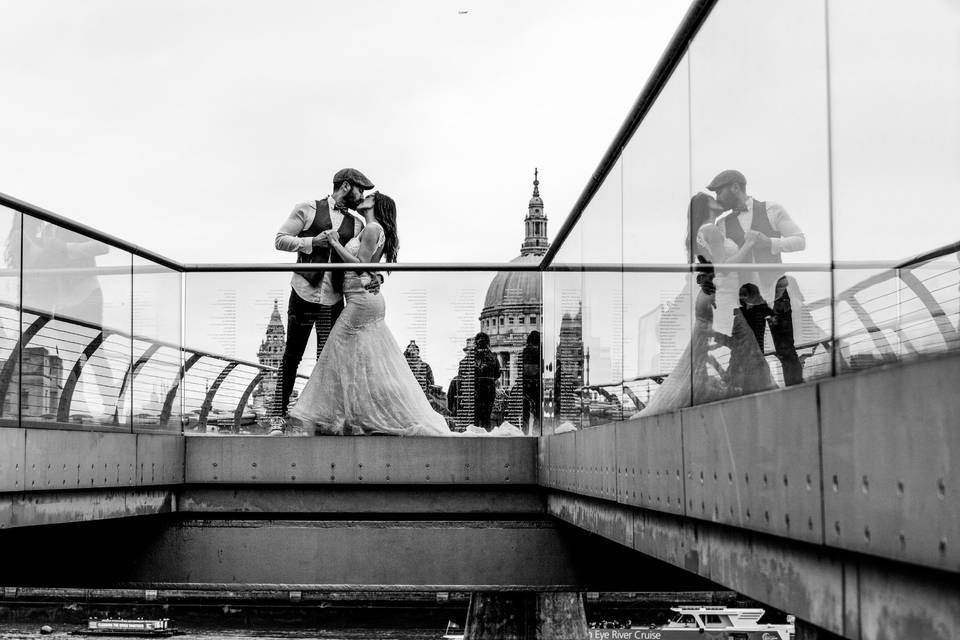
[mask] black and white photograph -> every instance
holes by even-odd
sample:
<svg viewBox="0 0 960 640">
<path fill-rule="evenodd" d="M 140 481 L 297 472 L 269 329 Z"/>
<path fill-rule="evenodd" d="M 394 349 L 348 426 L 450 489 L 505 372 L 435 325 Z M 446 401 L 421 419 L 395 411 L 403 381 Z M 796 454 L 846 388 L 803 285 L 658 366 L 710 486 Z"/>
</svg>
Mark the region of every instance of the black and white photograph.
<svg viewBox="0 0 960 640">
<path fill-rule="evenodd" d="M 960 214 L 960 0 L 404 0 L 0 0 L 0 549 L 0 640 L 95 636 L 243 640 L 954 640 L 960 630 Z"/>
</svg>

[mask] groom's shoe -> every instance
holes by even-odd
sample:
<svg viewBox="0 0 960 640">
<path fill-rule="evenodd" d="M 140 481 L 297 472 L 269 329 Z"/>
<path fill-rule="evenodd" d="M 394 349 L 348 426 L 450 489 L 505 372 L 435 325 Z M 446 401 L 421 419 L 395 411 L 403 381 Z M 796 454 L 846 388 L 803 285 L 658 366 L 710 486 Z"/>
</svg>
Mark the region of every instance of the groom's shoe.
<svg viewBox="0 0 960 640">
<path fill-rule="evenodd" d="M 286 429 L 286 422 L 285 418 L 279 416 L 273 417 L 270 422 L 270 428 L 267 435 L 272 436 L 281 436 L 285 435 Z"/>
</svg>

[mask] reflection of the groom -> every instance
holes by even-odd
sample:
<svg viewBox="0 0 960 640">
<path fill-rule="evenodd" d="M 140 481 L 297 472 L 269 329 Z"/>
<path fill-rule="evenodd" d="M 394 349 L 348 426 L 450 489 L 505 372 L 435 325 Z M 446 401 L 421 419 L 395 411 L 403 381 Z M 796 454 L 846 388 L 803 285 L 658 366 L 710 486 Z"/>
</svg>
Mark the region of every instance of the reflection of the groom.
<svg viewBox="0 0 960 640">
<path fill-rule="evenodd" d="M 718 399 L 728 394 L 728 372 L 713 354 L 717 349 L 725 346 L 742 353 L 747 349 L 759 350 L 752 334 L 733 333 L 734 313 L 739 306 L 737 272 L 722 269 L 722 264 L 742 262 L 753 247 L 753 239 L 747 239 L 741 248 L 724 236 L 716 224 L 722 208 L 709 194 L 698 193 L 691 199 L 688 210 L 688 225 L 686 251 L 688 263 L 699 262 L 696 279 L 697 289 L 692 307 L 694 316 L 691 325 L 690 341 L 673 370 L 651 399 L 642 413 L 651 414 Z M 689 301 L 690 289 L 686 290 L 678 295 L 669 312 L 682 314 Z M 740 345 L 741 335 L 749 338 Z"/>
<path fill-rule="evenodd" d="M 23 216 L 22 237 L 19 228 L 15 226 L 7 239 L 4 256 L 7 266 L 19 267 L 21 263 L 25 276 L 22 288 L 22 303 L 24 307 L 48 313 L 54 318 L 63 316 L 69 320 L 82 320 L 102 329 L 103 309 L 103 297 L 98 275 L 96 258 L 109 252 L 108 245 L 29 216 Z"/>
<path fill-rule="evenodd" d="M 747 193 L 745 176 L 737 170 L 725 170 L 716 176 L 706 188 L 715 192 L 720 206 L 731 211 L 716 224 L 726 239 L 741 248 L 752 242 L 753 248 L 737 262 L 763 264 L 781 264 L 781 253 L 801 251 L 805 248 L 805 235 L 782 206 L 774 202 L 757 200 Z M 757 291 L 749 291 L 746 297 L 753 301 L 749 307 L 753 314 L 760 303 L 771 311 L 765 319 L 770 328 L 776 356 L 780 361 L 785 385 L 793 385 L 803 381 L 802 364 L 796 350 L 794 326 L 801 313 L 799 305 L 802 298 L 795 279 L 786 277 L 782 271 L 769 269 L 751 273 L 740 273 L 741 285 L 752 283 L 757 286 Z M 764 320 L 754 329 L 761 351 L 764 351 Z M 772 300 L 772 309 L 768 306 Z"/>
</svg>

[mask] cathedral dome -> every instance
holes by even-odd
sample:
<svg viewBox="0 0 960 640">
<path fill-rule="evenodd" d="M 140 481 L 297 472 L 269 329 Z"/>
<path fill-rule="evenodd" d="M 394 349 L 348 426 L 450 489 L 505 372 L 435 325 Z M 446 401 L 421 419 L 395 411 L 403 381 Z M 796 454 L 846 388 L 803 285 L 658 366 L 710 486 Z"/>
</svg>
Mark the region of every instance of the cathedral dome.
<svg viewBox="0 0 960 640">
<path fill-rule="evenodd" d="M 520 314 L 526 316 L 534 314 L 539 318 L 542 298 L 540 273 L 535 271 L 498 272 L 488 286 L 480 321 L 487 319 Z M 521 248 L 521 255 L 512 260 L 511 264 L 539 264 L 549 245 L 546 235 L 547 220 L 543 210 L 543 202 L 539 193 L 538 171 L 535 170 L 534 188 L 525 219 L 525 238 Z"/>
<path fill-rule="evenodd" d="M 533 305 L 539 305 L 542 301 L 540 272 L 532 271 L 513 271 L 509 272 L 499 272 L 493 279 L 488 287 L 484 304 L 484 312 L 511 307 Z M 538 264 L 541 260 L 541 256 L 529 254 L 520 256 L 512 260 L 510 264 Z"/>
<path fill-rule="evenodd" d="M 522 379 L 524 350 L 532 333 L 541 330 L 542 320 L 542 281 L 540 271 L 506 271 L 496 273 L 488 286 L 479 320 L 481 330 L 489 336 L 491 350 L 496 354 L 501 366 L 501 384 L 506 390 Z M 540 263 L 549 246 L 547 235 L 547 221 L 540 196 L 538 175 L 535 170 L 534 189 L 524 221 L 525 235 L 520 254 L 510 262 L 515 265 L 535 265 Z"/>
</svg>

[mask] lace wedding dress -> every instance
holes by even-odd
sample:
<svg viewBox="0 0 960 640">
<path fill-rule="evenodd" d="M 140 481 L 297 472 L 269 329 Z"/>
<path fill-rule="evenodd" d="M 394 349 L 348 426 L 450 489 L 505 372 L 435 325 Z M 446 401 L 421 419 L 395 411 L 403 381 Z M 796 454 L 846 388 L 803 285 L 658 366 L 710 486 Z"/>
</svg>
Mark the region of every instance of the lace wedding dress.
<svg viewBox="0 0 960 640">
<path fill-rule="evenodd" d="M 314 369 L 290 415 L 309 433 L 320 435 L 359 435 L 382 434 L 404 436 L 454 436 L 444 418 L 434 411 L 402 354 L 402 350 L 385 323 L 385 302 L 382 294 L 372 294 L 364 288 L 369 276 L 347 271 L 343 281 L 345 308 L 331 331 Z M 385 234 L 378 228 L 373 228 L 380 234 L 373 262 L 380 260 Z M 354 255 L 358 254 L 361 242 L 358 237 L 350 240 L 344 247 Z"/>
</svg>

